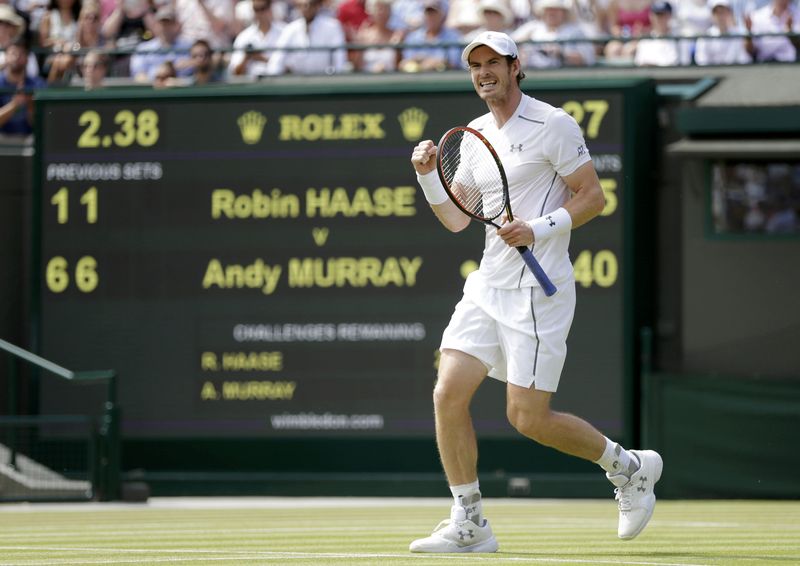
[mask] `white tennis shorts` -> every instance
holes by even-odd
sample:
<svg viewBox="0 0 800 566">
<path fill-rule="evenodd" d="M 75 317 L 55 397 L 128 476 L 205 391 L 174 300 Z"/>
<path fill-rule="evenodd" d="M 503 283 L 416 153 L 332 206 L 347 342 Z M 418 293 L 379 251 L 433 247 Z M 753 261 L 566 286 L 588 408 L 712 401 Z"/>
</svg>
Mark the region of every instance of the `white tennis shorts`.
<svg viewBox="0 0 800 566">
<path fill-rule="evenodd" d="M 464 287 L 464 296 L 457 305 L 443 336 L 440 348 L 458 350 L 473 356 L 485 364 L 491 377 L 523 387 L 552 392 L 557 390 L 567 351 L 566 342 L 575 311 L 575 285 L 573 280 L 559 282 L 557 294 L 547 298 L 540 287 L 530 287 L 511 289 L 499 289 L 488 286 L 480 273 L 476 270 L 468 277 Z"/>
</svg>

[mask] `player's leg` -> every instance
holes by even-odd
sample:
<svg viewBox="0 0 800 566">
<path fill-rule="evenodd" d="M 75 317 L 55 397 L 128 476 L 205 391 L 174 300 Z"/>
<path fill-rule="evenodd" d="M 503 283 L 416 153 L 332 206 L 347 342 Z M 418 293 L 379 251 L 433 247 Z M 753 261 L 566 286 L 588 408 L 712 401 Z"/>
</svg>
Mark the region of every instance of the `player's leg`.
<svg viewBox="0 0 800 566">
<path fill-rule="evenodd" d="M 590 424 L 576 415 L 554 411 L 550 408 L 551 392 L 523 387 L 508 382 L 507 391 L 507 414 L 509 421 L 520 433 L 542 445 L 548 446 L 570 455 L 593 461 L 600 459 L 605 448 L 605 437 Z"/>
<path fill-rule="evenodd" d="M 411 552 L 431 552 L 440 553 L 463 552 L 494 552 L 499 547 L 488 523 L 482 516 L 482 507 L 477 474 L 477 443 L 469 409 L 471 400 L 487 373 L 487 367 L 475 357 L 456 350 L 442 349 L 437 382 L 434 391 L 434 402 L 437 444 L 443 466 L 454 500 L 449 520 L 442 521 L 431 536 L 413 541 L 410 546 Z"/>
<path fill-rule="evenodd" d="M 550 403 L 552 394 L 557 390 L 566 356 L 566 341 L 574 310 L 574 286 L 561 285 L 558 294 L 546 299 L 540 289 L 532 289 L 525 305 L 503 305 L 505 312 L 498 320 L 512 320 L 513 314 L 529 312 L 529 322 L 519 317 L 511 324 L 498 326 L 498 336 L 508 359 L 506 371 L 507 386 L 507 411 L 510 422 L 525 436 L 565 453 L 597 463 L 607 472 L 608 479 L 616 486 L 620 512 L 618 535 L 625 540 L 638 535 L 650 519 L 655 503 L 653 486 L 661 476 L 662 463 L 659 455 L 651 451 L 628 451 L 607 438 L 588 422 L 574 415 L 551 410 Z M 533 351 L 535 356 L 527 355 Z"/>
<path fill-rule="evenodd" d="M 589 423 L 575 415 L 554 411 L 550 407 L 551 393 L 508 383 L 508 417 L 513 426 L 521 433 L 541 444 L 571 455 L 597 463 L 606 471 L 608 479 L 615 485 L 619 511 L 618 537 L 627 540 L 634 538 L 644 529 L 652 516 L 656 500 L 653 487 L 660 478 L 663 465 L 660 455 L 653 451 L 627 450 L 607 438 Z"/>
<path fill-rule="evenodd" d="M 485 365 L 473 356 L 452 349 L 444 349 L 441 353 L 437 382 L 434 391 L 434 408 L 437 445 L 444 470 L 450 487 L 474 483 L 477 479 L 477 443 L 470 413 L 470 402 L 488 372 Z"/>
</svg>

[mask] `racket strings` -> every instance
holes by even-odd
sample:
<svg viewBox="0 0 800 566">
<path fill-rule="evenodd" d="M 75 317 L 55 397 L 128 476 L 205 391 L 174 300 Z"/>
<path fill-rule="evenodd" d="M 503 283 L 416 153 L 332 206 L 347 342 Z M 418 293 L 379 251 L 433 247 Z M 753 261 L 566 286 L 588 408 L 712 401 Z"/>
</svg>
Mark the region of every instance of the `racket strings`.
<svg viewBox="0 0 800 566">
<path fill-rule="evenodd" d="M 439 146 L 441 171 L 444 178 L 446 187 L 464 209 L 475 216 L 490 220 L 498 217 L 505 207 L 504 188 L 500 172 L 493 154 L 478 137 L 466 130 L 455 130 Z"/>
</svg>

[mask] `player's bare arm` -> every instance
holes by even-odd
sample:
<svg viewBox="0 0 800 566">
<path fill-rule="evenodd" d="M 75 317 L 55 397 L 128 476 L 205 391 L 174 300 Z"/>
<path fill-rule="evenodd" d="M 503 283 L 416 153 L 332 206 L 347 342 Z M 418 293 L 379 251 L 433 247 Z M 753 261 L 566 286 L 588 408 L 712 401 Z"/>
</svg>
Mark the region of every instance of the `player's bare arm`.
<svg viewBox="0 0 800 566">
<path fill-rule="evenodd" d="M 605 205 L 605 200 L 601 186 L 592 162 L 588 162 L 580 166 L 575 172 L 563 178 L 574 196 L 563 206 L 569 213 L 572 220 L 572 229 L 576 228 L 586 223 L 601 213 Z M 516 219 L 512 222 L 504 223 L 497 233 L 507 245 L 514 247 L 523 246 L 530 246 L 535 240 L 533 231 L 529 223 L 520 219 Z"/>
<path fill-rule="evenodd" d="M 458 232 L 464 229 L 470 223 L 470 218 L 466 215 L 448 198 L 443 202 L 439 204 L 430 204 L 432 210 L 441 223 L 449 230 L 453 232 Z M 424 140 L 415 147 L 412 153 L 411 162 L 419 176 L 436 175 L 436 158 L 437 148 L 433 141 L 429 140 Z"/>
<path fill-rule="evenodd" d="M 563 178 L 573 194 L 572 198 L 563 207 L 570 213 L 573 229 L 585 224 L 602 212 L 605 206 L 605 198 L 596 171 L 591 161 L 584 164 L 571 174 Z"/>
</svg>

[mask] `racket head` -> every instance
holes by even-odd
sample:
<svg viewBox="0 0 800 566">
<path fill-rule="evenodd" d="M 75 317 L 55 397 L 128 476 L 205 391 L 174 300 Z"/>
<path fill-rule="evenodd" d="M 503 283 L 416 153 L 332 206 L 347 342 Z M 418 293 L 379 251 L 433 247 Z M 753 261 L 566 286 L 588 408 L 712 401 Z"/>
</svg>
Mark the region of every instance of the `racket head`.
<svg viewBox="0 0 800 566">
<path fill-rule="evenodd" d="M 510 215 L 508 203 L 508 183 L 504 169 L 496 151 L 488 140 L 478 130 L 460 125 L 445 132 L 438 145 L 437 158 L 437 171 L 448 196 L 467 215 L 482 222 L 491 223 L 505 211 Z"/>
</svg>

